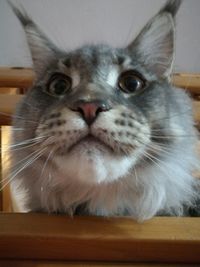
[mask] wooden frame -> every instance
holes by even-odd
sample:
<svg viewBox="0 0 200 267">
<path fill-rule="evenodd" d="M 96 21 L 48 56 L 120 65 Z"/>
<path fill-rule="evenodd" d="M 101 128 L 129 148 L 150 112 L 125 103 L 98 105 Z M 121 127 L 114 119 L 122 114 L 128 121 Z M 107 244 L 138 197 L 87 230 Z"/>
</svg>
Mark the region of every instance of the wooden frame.
<svg viewBox="0 0 200 267">
<path fill-rule="evenodd" d="M 10 211 L 9 200 L 6 195 L 6 190 L 3 194 L 3 204 L 0 200 L 0 205 L 3 209 L 4 213 L 0 213 L 0 266 L 41 266 L 82 266 L 138 266 L 142 267 L 147 266 L 169 266 L 164 263 L 170 263 L 170 266 L 182 266 L 187 263 L 190 266 L 200 266 L 200 218 L 191 218 L 157 217 L 143 223 L 138 223 L 130 218 L 110 218 L 80 217 L 70 218 L 65 216 L 41 214 L 29 214 L 7 213 L 5 211 Z M 0 87 L 16 87 L 25 88 L 31 85 L 33 80 L 34 75 L 31 69 L 0 69 Z M 198 96 L 194 102 L 194 113 L 195 119 L 199 124 L 200 120 L 200 103 L 198 100 L 200 93 L 200 75 L 176 74 L 173 77 L 173 81 L 176 86 L 182 87 L 191 92 L 193 96 Z M 0 94 L 0 113 L 6 113 L 7 115 L 0 114 L 0 125 L 6 124 L 10 124 L 10 115 L 12 114 L 16 104 L 21 99 L 22 95 L 12 95 Z M 1 136 L 7 136 L 9 128 L 2 127 L 2 131 Z M 5 177 L 6 166 L 4 162 L 1 168 Z M 5 160 L 5 155 L 1 154 L 1 158 Z"/>
<path fill-rule="evenodd" d="M 200 222 L 198 218 L 160 218 L 158 217 L 143 223 L 137 223 L 130 218 L 116 218 L 78 217 L 70 218 L 65 216 L 40 214 L 0 214 L 0 258 L 13 259 L 59 260 L 77 261 L 132 262 L 158 262 L 195 263 L 200 262 Z"/>
<path fill-rule="evenodd" d="M 5 68 L 1 67 L 0 70 L 0 87 L 9 87 L 28 88 L 32 84 L 34 77 L 35 76 L 33 70 L 30 68 L 21 68 L 17 67 L 11 68 Z"/>
</svg>

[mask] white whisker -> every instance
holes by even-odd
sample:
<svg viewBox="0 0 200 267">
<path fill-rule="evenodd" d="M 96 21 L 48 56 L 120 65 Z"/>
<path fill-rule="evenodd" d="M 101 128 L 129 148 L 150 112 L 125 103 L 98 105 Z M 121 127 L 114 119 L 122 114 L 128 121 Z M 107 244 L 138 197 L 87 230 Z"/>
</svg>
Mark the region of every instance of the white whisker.
<svg viewBox="0 0 200 267">
<path fill-rule="evenodd" d="M 54 152 L 56 151 L 52 149 L 49 154 L 45 162 L 41 172 L 40 178 L 41 178 L 47 165 L 48 161 L 49 161 L 51 156 L 52 156 L 53 152 Z"/>
<path fill-rule="evenodd" d="M 178 134 L 170 135 L 172 134 L 168 135 L 170 134 L 166 135 L 165 134 L 163 135 L 152 135 L 150 136 L 154 138 L 165 139 L 170 139 L 175 138 L 175 139 L 180 137 L 181 138 L 193 138 L 197 136 L 195 135 L 186 135 L 188 134 L 183 135 L 181 134 L 182 135 Z"/>
<path fill-rule="evenodd" d="M 147 147 L 148 148 L 149 146 L 150 150 L 151 150 L 156 153 L 161 152 L 167 155 L 171 155 L 170 151 L 171 150 L 164 147 L 160 147 L 159 145 L 155 144 L 148 144 Z"/>
<path fill-rule="evenodd" d="M 28 145 L 33 143 L 37 141 L 40 141 L 41 143 L 42 139 L 46 138 L 46 136 L 38 136 L 40 137 L 36 137 L 29 139 L 27 139 L 21 142 L 14 144 L 8 145 L 7 147 L 11 148 L 9 149 L 13 148 L 25 145 Z"/>
<path fill-rule="evenodd" d="M 1 192 L 16 176 L 26 168 L 29 166 L 39 158 L 41 157 L 47 148 L 44 148 L 35 155 L 33 156 L 31 160 L 30 160 L 20 168 L 19 168 L 15 171 L 11 173 L 11 176 L 6 183 L 4 183 L 0 189 Z"/>
<path fill-rule="evenodd" d="M 37 141 L 32 144 L 23 146 L 24 147 L 18 147 L 12 148 L 2 149 L 3 152 L 8 152 L 17 151 L 29 148 L 29 147 L 33 147 L 36 146 L 36 145 L 41 143 L 43 141 L 40 140 L 38 141 Z"/>
</svg>

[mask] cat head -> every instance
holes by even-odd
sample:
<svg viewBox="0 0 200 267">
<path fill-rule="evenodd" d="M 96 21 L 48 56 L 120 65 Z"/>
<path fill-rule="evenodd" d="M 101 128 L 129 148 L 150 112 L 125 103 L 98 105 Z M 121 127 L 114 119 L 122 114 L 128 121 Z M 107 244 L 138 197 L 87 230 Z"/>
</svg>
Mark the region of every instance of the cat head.
<svg viewBox="0 0 200 267">
<path fill-rule="evenodd" d="M 30 90 L 18 109 L 18 114 L 23 115 L 25 120 L 16 119 L 14 123 L 25 128 L 24 133 L 16 133 L 14 138 L 21 140 L 35 137 L 42 140 L 40 145 L 51 159 L 50 154 L 54 155 L 54 164 L 71 177 L 77 177 L 79 180 L 98 183 L 112 181 L 129 174 L 134 167 L 140 165 L 142 157 L 148 158 L 148 153 L 153 143 L 160 143 L 161 139 L 154 140 L 151 132 L 157 128 L 163 135 L 174 130 L 171 126 L 171 122 L 162 120 L 169 111 L 173 113 L 173 107 L 170 107 L 166 100 L 166 94 L 170 98 L 170 87 L 168 83 L 174 58 L 174 40 L 175 36 L 174 17 L 180 5 L 181 0 L 170 0 L 147 24 L 135 39 L 125 48 L 113 48 L 104 45 L 94 46 L 85 46 L 70 52 L 61 50 L 54 45 L 24 11 L 20 10 L 12 5 L 13 10 L 23 25 L 26 33 L 28 43 L 31 51 L 36 78 L 33 88 Z M 31 120 L 37 122 L 31 124 Z"/>
</svg>

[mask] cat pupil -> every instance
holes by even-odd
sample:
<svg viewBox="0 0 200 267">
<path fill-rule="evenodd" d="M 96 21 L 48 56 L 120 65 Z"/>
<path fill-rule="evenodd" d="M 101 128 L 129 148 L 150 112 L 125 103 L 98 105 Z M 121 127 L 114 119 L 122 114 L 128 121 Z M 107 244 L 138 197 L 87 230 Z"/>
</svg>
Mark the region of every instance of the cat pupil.
<svg viewBox="0 0 200 267">
<path fill-rule="evenodd" d="M 66 81 L 62 80 L 58 80 L 60 81 L 56 82 L 55 87 L 55 92 L 57 93 L 61 93 L 65 90 L 66 86 Z"/>
<path fill-rule="evenodd" d="M 129 76 L 127 77 L 126 78 L 124 84 L 127 89 L 132 92 L 133 92 L 138 89 L 140 88 L 141 84 L 141 82 L 136 78 Z"/>
<path fill-rule="evenodd" d="M 66 90 L 68 87 L 67 81 L 63 79 L 61 79 L 56 81 L 55 80 L 53 91 L 54 89 L 54 93 L 57 95 L 63 94 Z"/>
</svg>

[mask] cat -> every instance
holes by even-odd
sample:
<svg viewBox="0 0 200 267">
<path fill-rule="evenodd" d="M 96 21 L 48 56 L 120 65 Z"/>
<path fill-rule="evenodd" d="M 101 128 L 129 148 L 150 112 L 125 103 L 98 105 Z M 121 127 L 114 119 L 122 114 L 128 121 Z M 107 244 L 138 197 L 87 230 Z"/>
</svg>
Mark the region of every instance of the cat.
<svg viewBox="0 0 200 267">
<path fill-rule="evenodd" d="M 13 117 L 13 128 L 23 129 L 12 133 L 11 168 L 11 190 L 21 212 L 40 212 L 103 216 L 130 216 L 139 221 L 147 220 L 156 215 L 173 215 L 182 216 L 187 215 L 199 197 L 199 182 L 191 174 L 199 160 L 195 151 L 197 136 L 192 117 L 191 100 L 186 93 L 173 87 L 170 82 L 174 58 L 175 17 L 182 0 L 169 0 L 162 8 L 146 25 L 134 40 L 126 48 L 113 48 L 107 45 L 86 45 L 73 51 L 64 51 L 55 46 L 31 19 L 24 10 L 10 3 L 12 9 L 23 25 L 32 56 L 36 78 L 33 85 L 19 104 Z"/>
</svg>

